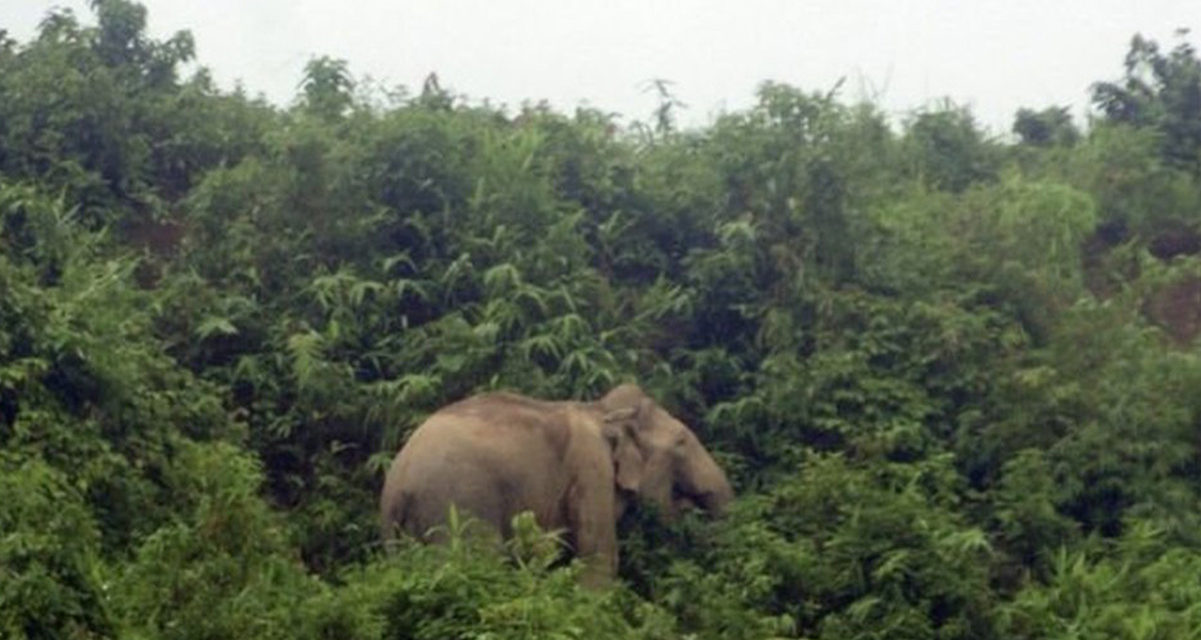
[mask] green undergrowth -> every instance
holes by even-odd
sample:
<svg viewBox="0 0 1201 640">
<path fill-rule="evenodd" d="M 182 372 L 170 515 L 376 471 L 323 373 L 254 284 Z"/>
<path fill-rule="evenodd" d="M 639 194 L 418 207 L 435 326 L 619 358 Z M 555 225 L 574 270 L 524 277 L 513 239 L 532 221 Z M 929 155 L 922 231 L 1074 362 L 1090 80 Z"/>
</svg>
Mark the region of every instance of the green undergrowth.
<svg viewBox="0 0 1201 640">
<path fill-rule="evenodd" d="M 186 32 L 159 41 L 146 34 L 146 9 L 126 0 L 95 0 L 91 22 L 56 10 L 28 43 L 0 34 L 0 638 L 93 638 L 839 638 L 1191 638 L 1201 626 L 1201 394 L 1201 258 L 1201 65 L 1185 34 L 1173 49 L 1136 37 L 1118 79 L 1091 88 L 1097 118 L 1080 130 L 1060 107 L 1019 111 L 1011 140 L 986 134 L 967 109 L 945 102 L 891 121 L 875 105 L 765 82 L 752 106 L 686 131 L 674 126 L 678 104 L 668 93 L 648 125 L 590 110 L 504 109 L 462 98 L 429 79 L 417 93 L 360 86 L 343 61 L 312 59 L 294 104 L 284 108 L 217 87 L 203 68 L 184 78 L 195 44 Z M 556 542 L 525 521 L 506 550 L 457 532 L 449 545 L 381 547 L 375 510 L 383 472 L 408 433 L 439 406 L 477 391 L 504 388 L 546 398 L 591 398 L 632 379 L 693 428 L 730 475 L 739 496 L 728 516 L 714 522 L 694 513 L 668 526 L 643 506 L 622 518 L 620 578 L 611 590 L 582 590 Z"/>
</svg>

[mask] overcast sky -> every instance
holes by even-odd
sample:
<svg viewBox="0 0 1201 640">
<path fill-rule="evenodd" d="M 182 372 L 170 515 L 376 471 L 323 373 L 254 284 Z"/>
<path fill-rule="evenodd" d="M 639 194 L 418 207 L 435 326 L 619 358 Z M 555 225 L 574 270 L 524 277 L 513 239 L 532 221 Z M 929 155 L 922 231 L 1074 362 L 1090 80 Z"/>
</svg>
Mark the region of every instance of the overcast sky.
<svg viewBox="0 0 1201 640">
<path fill-rule="evenodd" d="M 657 102 L 644 85 L 651 78 L 670 79 L 679 98 L 689 106 L 681 115 L 687 124 L 705 124 L 719 111 L 743 108 L 752 102 L 755 88 L 763 79 L 784 82 L 808 90 L 827 90 L 845 76 L 844 98 L 874 97 L 893 117 L 946 97 L 971 106 L 978 119 L 996 133 L 1007 131 L 1018 107 L 1070 106 L 1078 118 L 1085 113 L 1090 82 L 1118 78 L 1131 36 L 1138 31 L 1172 48 L 1177 27 L 1193 28 L 1188 40 L 1197 46 L 1201 29 L 1201 0 L 693 0 L 687 1 L 621 0 L 143 0 L 149 11 L 150 33 L 159 39 L 186 28 L 195 36 L 199 60 L 226 89 L 239 78 L 250 92 L 284 105 L 293 100 L 305 61 L 317 54 L 346 59 L 353 74 L 417 89 L 428 72 L 437 72 L 444 88 L 509 105 L 545 99 L 562 111 L 584 104 L 647 120 Z M 51 6 L 72 7 L 85 22 L 94 22 L 85 0 L 0 0 L 0 26 L 24 42 Z"/>
</svg>

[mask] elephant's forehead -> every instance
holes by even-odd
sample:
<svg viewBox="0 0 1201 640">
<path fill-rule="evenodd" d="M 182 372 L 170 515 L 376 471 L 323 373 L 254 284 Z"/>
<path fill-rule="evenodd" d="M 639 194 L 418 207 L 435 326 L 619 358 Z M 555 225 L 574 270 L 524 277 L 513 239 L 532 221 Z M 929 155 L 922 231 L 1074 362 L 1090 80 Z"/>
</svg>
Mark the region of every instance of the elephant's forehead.
<svg viewBox="0 0 1201 640">
<path fill-rule="evenodd" d="M 686 425 L 662 408 L 656 408 L 653 420 L 653 436 L 657 439 L 661 438 L 667 440 L 672 440 L 689 431 Z"/>
</svg>

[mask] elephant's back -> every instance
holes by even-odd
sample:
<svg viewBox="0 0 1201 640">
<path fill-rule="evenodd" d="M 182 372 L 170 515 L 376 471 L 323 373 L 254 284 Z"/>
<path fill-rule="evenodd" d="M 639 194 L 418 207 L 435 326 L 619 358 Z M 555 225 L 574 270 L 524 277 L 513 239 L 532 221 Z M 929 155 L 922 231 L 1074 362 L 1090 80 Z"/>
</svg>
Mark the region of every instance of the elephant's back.
<svg viewBox="0 0 1201 640">
<path fill-rule="evenodd" d="M 528 447 L 532 441 L 538 441 L 551 449 L 558 459 L 564 456 L 572 435 L 572 425 L 579 421 L 572 417 L 581 410 L 575 403 L 544 401 L 508 392 L 491 392 L 473 396 L 442 408 L 430 416 L 414 433 L 409 442 L 415 441 L 419 432 L 444 433 L 447 439 L 465 438 L 474 443 L 489 442 L 499 447 L 510 441 L 518 441 Z M 424 436 L 432 441 L 439 436 Z"/>
</svg>

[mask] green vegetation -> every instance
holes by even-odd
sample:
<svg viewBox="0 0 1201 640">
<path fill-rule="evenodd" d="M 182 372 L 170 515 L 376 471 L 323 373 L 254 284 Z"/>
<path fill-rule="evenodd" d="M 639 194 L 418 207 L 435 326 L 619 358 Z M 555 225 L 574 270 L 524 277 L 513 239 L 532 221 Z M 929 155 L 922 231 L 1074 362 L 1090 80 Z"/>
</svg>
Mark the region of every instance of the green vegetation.
<svg viewBox="0 0 1201 640">
<path fill-rule="evenodd" d="M 145 36 L 145 9 L 127 0 L 95 0 L 96 27 L 53 12 L 30 43 L 0 37 L 0 636 L 7 638 L 827 638 L 1191 638 L 1201 626 L 1201 60 L 1184 41 L 1170 51 L 1136 37 L 1119 80 L 1093 86 L 1099 117 L 1082 130 L 1058 107 L 1016 113 L 1014 144 L 991 139 L 955 104 L 924 110 L 895 127 L 874 107 L 766 83 L 754 107 L 692 132 L 675 129 L 670 94 L 650 125 L 622 128 L 601 112 L 471 106 L 429 80 L 418 94 L 387 98 L 358 89 L 344 61 L 314 59 L 295 105 L 287 110 L 216 88 L 204 71 L 184 80 L 177 70 L 194 55 L 188 33 L 159 42 Z M 543 534 L 524 524 L 508 557 L 470 541 L 380 553 L 374 505 L 384 469 L 406 434 L 436 407 L 476 390 L 505 387 L 544 397 L 594 397 L 622 379 L 635 379 L 696 430 L 730 473 L 740 496 L 729 518 L 664 525 L 635 510 L 622 523 L 622 584 L 608 592 L 582 591 Z"/>
</svg>

